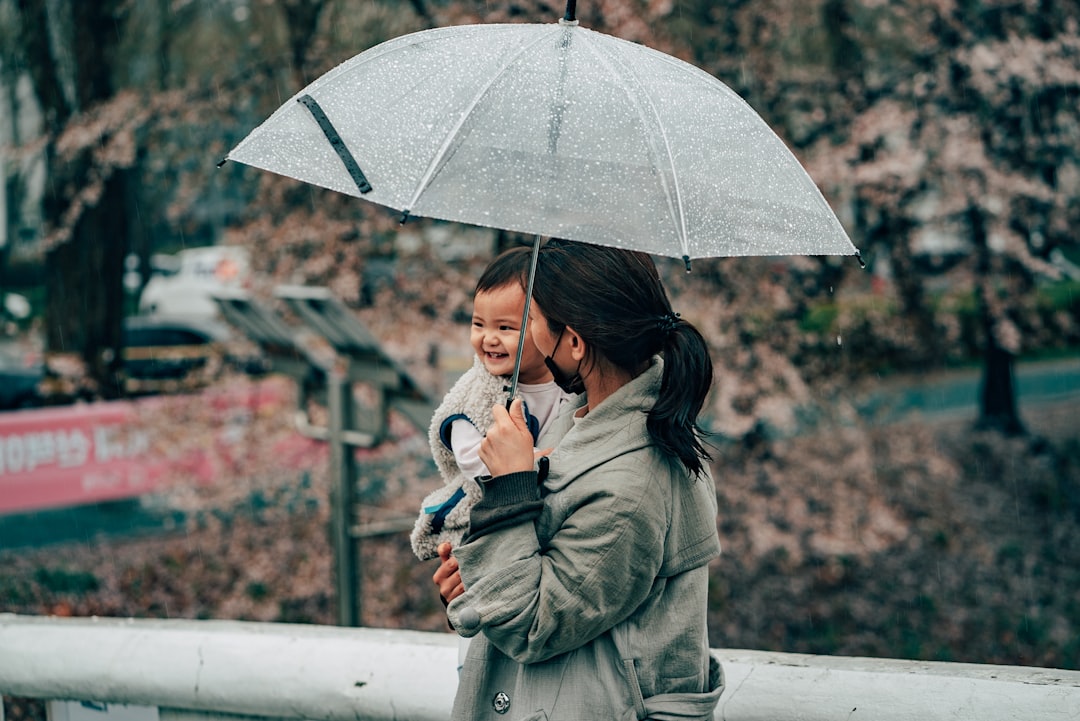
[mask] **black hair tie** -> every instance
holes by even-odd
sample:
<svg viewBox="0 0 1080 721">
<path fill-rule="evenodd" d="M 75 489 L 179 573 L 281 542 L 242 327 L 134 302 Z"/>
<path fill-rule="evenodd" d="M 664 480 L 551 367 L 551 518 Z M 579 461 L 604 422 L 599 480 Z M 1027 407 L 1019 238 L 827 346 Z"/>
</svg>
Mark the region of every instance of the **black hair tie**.
<svg viewBox="0 0 1080 721">
<path fill-rule="evenodd" d="M 657 324 L 657 328 L 665 334 L 665 336 L 673 332 L 678 324 L 681 317 L 680 313 L 669 312 L 659 317 Z"/>
</svg>

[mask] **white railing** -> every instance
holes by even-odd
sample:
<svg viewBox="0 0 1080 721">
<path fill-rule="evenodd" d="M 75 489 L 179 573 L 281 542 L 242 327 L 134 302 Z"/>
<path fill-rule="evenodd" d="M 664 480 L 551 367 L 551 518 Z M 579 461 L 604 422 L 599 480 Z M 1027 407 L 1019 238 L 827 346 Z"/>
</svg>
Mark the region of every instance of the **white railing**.
<svg viewBox="0 0 1080 721">
<path fill-rule="evenodd" d="M 452 634 L 248 622 L 95 618 L 74 619 L 0 614 L 0 694 L 19 697 L 78 701 L 151 707 L 160 721 L 187 721 L 243 717 L 321 721 L 446 720 L 455 692 L 457 643 Z M 715 650 L 725 669 L 728 684 L 714 718 L 735 721 L 945 720 L 996 721 L 1002 719 L 1051 721 L 1080 720 L 1080 672 L 1051 669 L 804 655 L 736 650 Z M 54 721 L 69 717 L 53 712 Z"/>
</svg>

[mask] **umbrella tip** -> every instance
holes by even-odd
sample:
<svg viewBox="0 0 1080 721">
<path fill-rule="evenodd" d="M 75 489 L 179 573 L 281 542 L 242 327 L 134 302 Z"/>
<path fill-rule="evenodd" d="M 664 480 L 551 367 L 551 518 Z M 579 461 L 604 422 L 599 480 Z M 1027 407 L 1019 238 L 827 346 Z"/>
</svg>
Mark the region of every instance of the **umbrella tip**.
<svg viewBox="0 0 1080 721">
<path fill-rule="evenodd" d="M 687 273 L 691 273 L 691 260 L 688 255 L 684 255 L 683 260 L 685 264 L 685 268 Z"/>
<path fill-rule="evenodd" d="M 226 156 L 216 163 L 216 167 L 219 168 L 223 166 L 229 160 L 228 156 Z"/>
<path fill-rule="evenodd" d="M 406 209 L 402 211 L 402 213 L 399 222 L 400 225 L 404 225 L 410 217 L 410 210 Z"/>
<path fill-rule="evenodd" d="M 861 252 L 856 248 L 854 254 L 859 264 L 861 269 L 866 269 L 866 263 L 862 256 L 861 257 Z"/>
<path fill-rule="evenodd" d="M 576 0 L 567 0 L 565 13 L 563 19 L 567 23 L 576 21 Z"/>
</svg>

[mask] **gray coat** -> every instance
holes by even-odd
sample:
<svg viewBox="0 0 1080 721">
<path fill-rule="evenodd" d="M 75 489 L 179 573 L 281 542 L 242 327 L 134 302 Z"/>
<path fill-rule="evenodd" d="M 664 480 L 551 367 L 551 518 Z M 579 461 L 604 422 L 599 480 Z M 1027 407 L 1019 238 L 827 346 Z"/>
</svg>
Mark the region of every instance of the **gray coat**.
<svg viewBox="0 0 1080 721">
<path fill-rule="evenodd" d="M 612 395 L 567 431 L 550 458 L 550 473 L 539 490 L 535 474 L 516 474 L 489 483 L 474 513 L 486 513 L 484 535 L 469 537 L 456 551 L 466 592 L 449 604 L 449 619 L 463 636 L 474 636 L 461 674 L 452 719 L 463 720 L 711 719 L 722 688 L 722 673 L 708 651 L 707 624 L 708 562 L 721 552 L 716 529 L 717 498 L 711 477 L 691 478 L 683 466 L 664 457 L 650 443 L 644 422 L 659 390 L 663 362 L 656 358 L 648 370 Z M 541 508 L 521 523 L 521 509 L 531 503 Z"/>
</svg>

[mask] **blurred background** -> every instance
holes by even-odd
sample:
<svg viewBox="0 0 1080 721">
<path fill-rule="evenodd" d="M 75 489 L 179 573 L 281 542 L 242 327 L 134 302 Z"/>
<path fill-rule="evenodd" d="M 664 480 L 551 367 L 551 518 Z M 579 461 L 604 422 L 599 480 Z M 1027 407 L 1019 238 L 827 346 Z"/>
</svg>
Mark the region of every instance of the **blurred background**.
<svg viewBox="0 0 1080 721">
<path fill-rule="evenodd" d="M 707 70 L 744 97 L 804 163 L 867 261 L 865 270 L 850 258 L 742 258 L 660 263 L 677 311 L 700 327 L 712 346 L 717 380 L 702 423 L 711 431 L 724 556 L 714 563 L 709 638 L 715 647 L 1080 668 L 1080 215 L 1080 6 L 1073 0 L 597 0 L 578 4 L 581 25 L 662 50 Z M 474 280 L 495 251 L 528 240 L 506 233 L 398 216 L 384 208 L 219 159 L 278 106 L 317 76 L 382 40 L 425 28 L 463 23 L 554 22 L 563 12 L 558 3 L 358 0 L 0 0 L 0 612 L 335 623 L 330 452 L 313 428 L 327 423 L 328 401 L 314 391 L 341 356 L 282 300 L 281 288 L 322 288 L 374 341 L 416 398 L 437 399 L 472 360 L 467 336 Z M 439 482 L 428 454 L 425 424 L 390 411 L 377 443 L 354 453 L 359 586 L 365 625 L 446 631 L 429 564 L 416 562 L 406 537 L 419 500 Z M 232 293 L 270 310 L 294 331 L 295 345 L 283 350 L 225 317 L 212 296 Z"/>
</svg>

